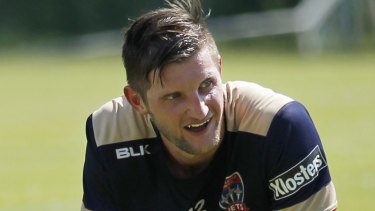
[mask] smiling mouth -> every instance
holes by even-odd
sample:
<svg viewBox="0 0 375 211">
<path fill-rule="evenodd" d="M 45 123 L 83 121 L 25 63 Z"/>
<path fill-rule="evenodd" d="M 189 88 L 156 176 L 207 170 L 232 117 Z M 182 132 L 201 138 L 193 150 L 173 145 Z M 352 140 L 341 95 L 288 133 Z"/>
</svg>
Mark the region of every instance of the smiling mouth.
<svg viewBox="0 0 375 211">
<path fill-rule="evenodd" d="M 189 131 L 198 132 L 199 132 L 205 129 L 210 121 L 212 119 L 209 119 L 201 123 L 195 124 L 191 124 L 186 126 L 185 128 L 189 130 Z"/>
</svg>

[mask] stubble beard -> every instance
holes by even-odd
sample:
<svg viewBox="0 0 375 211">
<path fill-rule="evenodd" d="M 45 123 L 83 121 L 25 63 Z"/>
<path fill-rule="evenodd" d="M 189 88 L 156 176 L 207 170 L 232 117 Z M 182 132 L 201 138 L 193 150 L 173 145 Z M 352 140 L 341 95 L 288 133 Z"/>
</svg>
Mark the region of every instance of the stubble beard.
<svg viewBox="0 0 375 211">
<path fill-rule="evenodd" d="M 193 146 L 189 142 L 186 138 L 181 135 L 180 136 L 173 134 L 173 132 L 159 124 L 155 119 L 153 114 L 149 112 L 151 119 L 151 120 L 158 129 L 161 136 L 166 138 L 167 140 L 165 141 L 168 141 L 175 145 L 176 147 L 185 152 L 192 155 L 199 155 L 203 153 L 207 152 L 215 148 L 220 144 L 222 138 L 223 130 L 222 132 L 223 123 L 222 116 L 219 121 L 214 122 L 215 126 L 214 133 L 215 133 L 213 138 L 208 142 L 210 146 L 206 146 L 203 148 L 197 148 Z"/>
</svg>

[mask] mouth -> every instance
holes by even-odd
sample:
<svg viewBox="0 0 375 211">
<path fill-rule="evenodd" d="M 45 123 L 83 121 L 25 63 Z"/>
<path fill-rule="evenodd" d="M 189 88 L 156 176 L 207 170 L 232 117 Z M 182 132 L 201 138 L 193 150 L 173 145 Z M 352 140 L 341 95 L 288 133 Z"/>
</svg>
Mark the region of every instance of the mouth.
<svg viewBox="0 0 375 211">
<path fill-rule="evenodd" d="M 192 132 L 200 132 L 206 129 L 208 125 L 211 120 L 212 119 L 209 119 L 205 121 L 200 123 L 194 124 L 190 124 L 186 126 L 185 125 L 185 129 L 186 129 Z"/>
</svg>

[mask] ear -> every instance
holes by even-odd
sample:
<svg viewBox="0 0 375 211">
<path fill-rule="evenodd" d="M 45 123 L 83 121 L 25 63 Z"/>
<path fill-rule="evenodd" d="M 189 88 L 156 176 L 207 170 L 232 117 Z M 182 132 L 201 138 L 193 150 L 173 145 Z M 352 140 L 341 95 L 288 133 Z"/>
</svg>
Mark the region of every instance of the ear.
<svg viewBox="0 0 375 211">
<path fill-rule="evenodd" d="M 222 74 L 222 58 L 220 54 L 218 56 L 218 64 L 220 75 Z"/>
<path fill-rule="evenodd" d="M 126 98 L 133 108 L 141 114 L 144 115 L 148 114 L 147 108 L 142 98 L 138 92 L 128 85 L 124 87 L 123 91 Z"/>
</svg>

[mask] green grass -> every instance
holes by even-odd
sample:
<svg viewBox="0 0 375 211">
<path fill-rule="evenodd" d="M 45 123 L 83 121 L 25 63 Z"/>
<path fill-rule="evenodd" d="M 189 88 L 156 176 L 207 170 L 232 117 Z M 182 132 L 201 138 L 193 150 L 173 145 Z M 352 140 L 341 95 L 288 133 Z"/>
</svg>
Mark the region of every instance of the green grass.
<svg viewBox="0 0 375 211">
<path fill-rule="evenodd" d="M 2 52 L 0 56 L 0 87 L 1 91 L 0 128 L 0 210 L 79 210 L 82 196 L 81 174 L 84 157 L 85 140 L 84 125 L 86 117 L 96 108 L 113 97 L 121 95 L 125 77 L 120 56 L 91 58 L 78 54 Z M 310 57 L 303 57 L 291 52 L 283 51 L 268 53 L 264 51 L 246 51 L 242 49 L 224 49 L 222 53 L 223 57 L 223 80 L 243 80 L 254 81 L 288 95 L 304 103 L 309 110 L 320 133 L 328 158 L 333 179 L 337 188 L 340 210 L 372 210 L 372 198 L 375 194 L 375 164 L 373 160 L 375 129 L 374 119 L 375 115 L 375 68 L 374 52 L 345 53 Z"/>
</svg>

